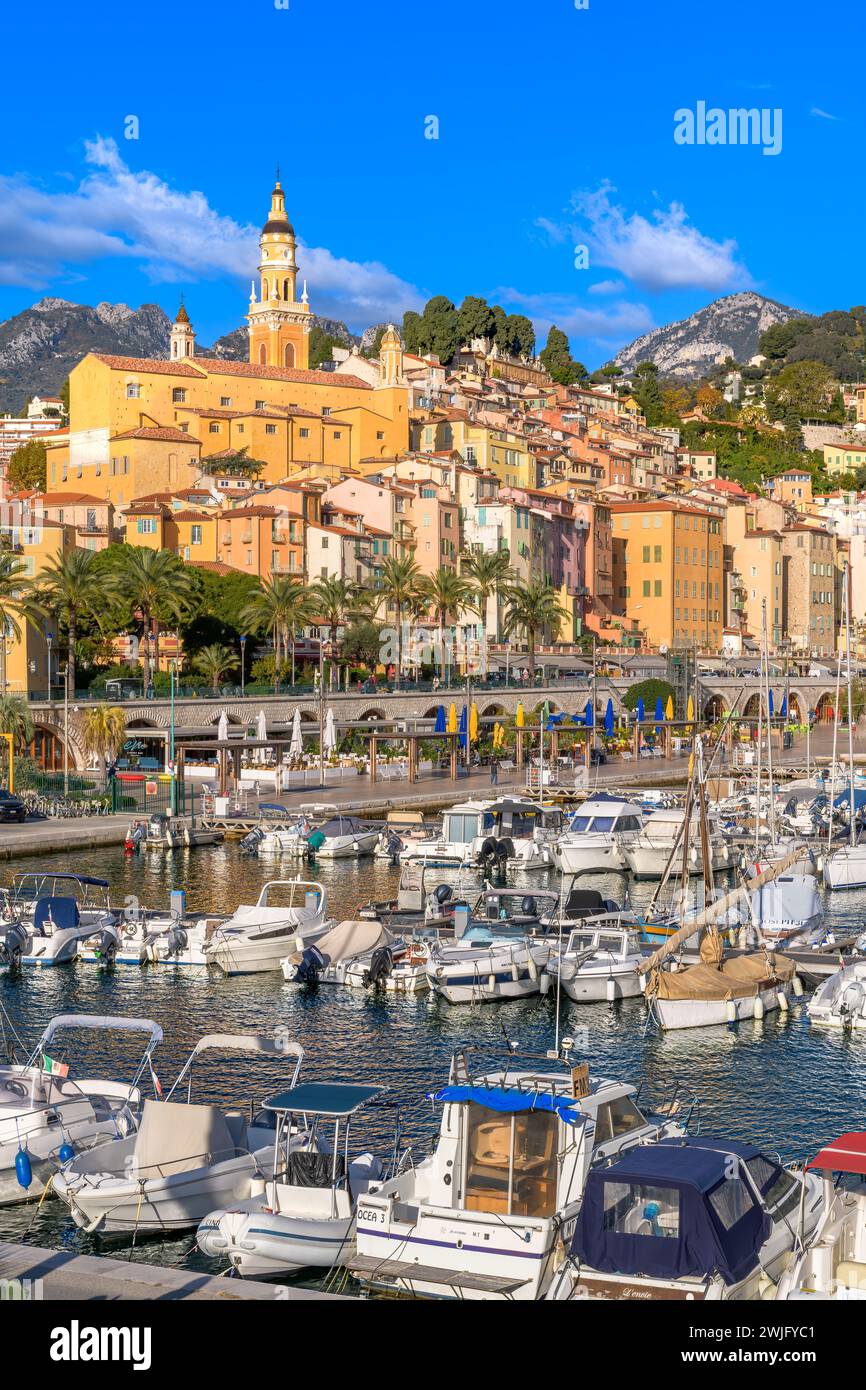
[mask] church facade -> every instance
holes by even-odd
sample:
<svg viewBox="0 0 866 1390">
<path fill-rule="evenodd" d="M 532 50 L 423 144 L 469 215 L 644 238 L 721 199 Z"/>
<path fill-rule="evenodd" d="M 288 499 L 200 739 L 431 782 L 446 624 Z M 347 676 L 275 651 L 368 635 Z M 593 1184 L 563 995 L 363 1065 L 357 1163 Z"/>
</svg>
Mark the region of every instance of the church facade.
<svg viewBox="0 0 866 1390">
<path fill-rule="evenodd" d="M 69 487 L 123 507 L 146 494 L 193 486 L 204 476 L 218 477 L 222 465 L 241 456 L 262 465 L 257 475 L 266 482 L 277 482 L 311 470 L 330 480 L 366 461 L 397 456 L 409 445 L 409 391 L 403 375 L 402 350 L 397 332 L 387 334 L 374 379 L 309 368 L 309 334 L 313 319 L 305 283 L 298 297 L 297 244 L 278 179 L 260 239 L 259 282 L 253 285 L 248 311 L 249 354 L 246 362 L 197 355 L 193 325 L 182 302 L 171 331 L 168 357 L 161 359 L 90 353 L 71 372 L 69 432 L 47 443 L 47 485 L 50 491 Z"/>
</svg>

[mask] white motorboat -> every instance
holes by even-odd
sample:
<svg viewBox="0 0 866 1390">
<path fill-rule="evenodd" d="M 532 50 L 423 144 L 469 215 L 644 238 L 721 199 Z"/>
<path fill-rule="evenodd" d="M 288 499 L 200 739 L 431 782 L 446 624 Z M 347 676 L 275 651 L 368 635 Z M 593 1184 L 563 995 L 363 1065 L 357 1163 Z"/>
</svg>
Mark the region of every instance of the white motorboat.
<svg viewBox="0 0 866 1390">
<path fill-rule="evenodd" d="M 625 867 L 628 848 L 636 840 L 644 824 L 643 808 L 634 802 L 601 795 L 587 799 L 575 813 L 564 832 L 552 846 L 553 863 L 561 873 L 570 875 L 619 871 Z"/>
<path fill-rule="evenodd" d="M 513 1052 L 502 1069 L 478 1075 L 469 1074 L 465 1054 L 454 1059 L 449 1082 L 431 1097 L 443 1105 L 439 1142 L 432 1154 L 370 1189 L 357 1203 L 356 1254 L 348 1263 L 352 1274 L 368 1286 L 420 1295 L 478 1300 L 534 1300 L 543 1297 L 564 1254 L 563 1239 L 579 1209 L 586 1179 L 594 1164 L 604 1164 L 628 1147 L 683 1133 L 687 1116 L 673 1097 L 666 1116 L 653 1116 L 640 1109 L 635 1086 L 590 1076 L 587 1067 L 558 1072 L 554 1061 L 541 1070 L 536 1059 L 522 1066 Z"/>
<path fill-rule="evenodd" d="M 335 923 L 327 920 L 327 892 L 320 883 L 298 879 L 272 880 L 265 884 L 255 904 L 239 906 L 234 914 L 217 927 L 201 947 L 206 963 L 216 965 L 227 975 L 263 972 L 280 969 L 281 960 L 293 949 L 302 950 Z M 275 889 L 288 889 L 288 901 L 279 905 L 271 900 Z"/>
<path fill-rule="evenodd" d="M 675 876 L 682 874 L 684 865 L 683 845 L 685 808 L 661 808 L 649 816 L 640 833 L 624 846 L 624 857 L 627 866 L 636 879 L 661 879 L 667 872 Z M 731 851 L 714 819 L 710 818 L 708 826 L 711 867 L 715 873 L 728 868 L 733 861 Z M 703 874 L 703 859 L 698 840 L 698 815 L 696 811 L 690 820 L 687 857 L 689 874 Z"/>
<path fill-rule="evenodd" d="M 369 1151 L 348 1159 L 350 1127 L 355 1114 L 381 1094 L 383 1087 L 330 1082 L 301 1084 L 264 1102 L 264 1109 L 276 1116 L 273 1171 L 270 1178 L 254 1182 L 251 1196 L 224 1209 L 211 1212 L 198 1227 L 197 1242 L 204 1255 L 227 1260 L 235 1272 L 248 1277 L 275 1276 L 310 1267 L 331 1269 L 347 1262 L 354 1250 L 353 1233 L 356 1203 L 385 1173 L 384 1164 Z M 328 1121 L 333 1122 L 333 1135 L 326 1140 L 320 1133 Z M 305 1147 L 298 1147 L 298 1133 L 305 1135 Z"/>
<path fill-rule="evenodd" d="M 321 859 L 350 858 L 372 855 L 378 843 L 382 825 L 365 823 L 352 816 L 336 814 L 311 831 L 307 837 L 307 844 L 310 853 Z"/>
<path fill-rule="evenodd" d="M 540 869 L 551 866 L 553 845 L 563 829 L 564 819 L 562 811 L 527 798 L 507 796 L 490 800 L 471 800 L 454 806 L 443 812 L 442 835 L 409 841 L 399 855 L 402 863 L 421 864 L 428 868 L 463 868 L 475 866 L 489 872 L 495 868 Z"/>
<path fill-rule="evenodd" d="M 438 941 L 431 945 L 425 968 L 430 989 L 451 1004 L 484 1002 L 521 997 L 539 993 L 542 972 L 559 945 L 558 927 L 542 922 L 531 897 L 525 900 L 534 905 L 527 913 L 502 920 L 478 921 L 474 917 L 462 935 L 456 933 L 454 942 Z"/>
<path fill-rule="evenodd" d="M 264 1181 L 273 1164 L 274 1132 L 267 1115 L 254 1115 L 251 1122 L 243 1109 L 191 1102 L 192 1064 L 204 1051 L 241 1051 L 249 1054 L 295 1061 L 289 1085 L 295 1086 L 304 1054 L 299 1044 L 276 1037 L 216 1034 L 200 1039 L 164 1101 L 145 1101 L 137 1132 L 98 1146 L 66 1163 L 54 1180 L 54 1191 L 68 1206 L 75 1224 L 90 1233 L 160 1233 L 197 1225 L 210 1210 L 250 1197 L 253 1182 Z M 186 1101 L 172 1099 L 185 1082 L 187 1093 Z"/>
<path fill-rule="evenodd" d="M 641 991 L 639 971 L 648 951 L 641 944 L 640 933 L 635 926 L 620 925 L 615 917 L 598 921 L 588 917 L 577 930 L 572 930 L 563 949 L 549 958 L 541 984 L 541 992 L 556 991 L 558 983 L 568 998 L 578 1003 L 610 1002 L 639 995 Z"/>
<path fill-rule="evenodd" d="M 23 964 L 50 966 L 75 961 L 85 941 L 91 943 L 94 958 L 103 964 L 112 964 L 118 943 L 117 914 L 111 909 L 108 899 L 109 884 L 106 880 L 71 874 L 24 873 L 17 876 L 5 897 L 0 925 L 0 965 L 12 970 Z M 100 902 L 95 900 L 94 890 L 99 890 Z"/>
<path fill-rule="evenodd" d="M 798 1233 L 807 1238 L 817 1225 L 821 1204 L 821 1186 L 811 1173 L 785 1168 L 754 1146 L 740 1141 L 690 1136 L 632 1148 L 614 1162 L 589 1174 L 582 1202 L 570 1233 L 568 1257 L 557 1272 L 547 1295 L 549 1300 L 696 1301 L 754 1300 L 770 1296 L 797 1247 Z"/>
<path fill-rule="evenodd" d="M 852 889 L 866 887 L 866 840 L 859 843 L 842 846 L 826 854 L 823 860 L 823 879 L 825 887 L 832 890 Z"/>
<path fill-rule="evenodd" d="M 775 1294 L 776 1300 L 815 1301 L 866 1301 L 866 1134 L 850 1131 L 824 1147 L 806 1167 L 821 1179 L 822 1205 L 819 1220 L 810 1237 L 779 1280 Z"/>
<path fill-rule="evenodd" d="M 38 1198 L 63 1161 L 109 1139 L 135 1133 L 142 1099 L 138 1084 L 146 1069 L 152 1071 L 152 1053 L 162 1038 L 161 1027 L 150 1020 L 82 1015 L 59 1015 L 51 1020 L 30 1057 L 23 1063 L 0 1066 L 0 1206 Z M 69 1065 L 54 1056 L 56 1036 L 62 1030 L 112 1030 L 147 1033 L 146 1049 L 131 1083 L 71 1077 Z"/>
<path fill-rule="evenodd" d="M 814 877 L 802 874 L 786 873 L 749 894 L 749 919 L 761 944 L 777 945 L 818 941 L 823 934 L 822 927 L 824 916 L 823 902 Z"/>
<path fill-rule="evenodd" d="M 288 983 L 347 985 L 351 973 L 353 979 L 366 974 L 369 983 L 375 983 L 393 964 L 396 955 L 406 954 L 407 944 L 393 936 L 378 920 L 368 919 L 345 921 L 331 928 L 304 950 L 295 951 L 280 962 L 283 976 Z"/>
<path fill-rule="evenodd" d="M 866 1029 L 866 959 L 842 967 L 833 974 L 821 982 L 807 1006 L 807 1013 L 812 1022 L 850 1030 Z"/>
</svg>

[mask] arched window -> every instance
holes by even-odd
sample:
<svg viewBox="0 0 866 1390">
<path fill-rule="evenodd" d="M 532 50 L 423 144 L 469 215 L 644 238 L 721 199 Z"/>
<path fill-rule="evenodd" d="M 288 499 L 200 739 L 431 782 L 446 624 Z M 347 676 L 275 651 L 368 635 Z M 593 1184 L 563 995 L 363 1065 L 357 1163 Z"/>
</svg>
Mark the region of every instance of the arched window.
<svg viewBox="0 0 866 1390">
<path fill-rule="evenodd" d="M 286 343 L 284 350 L 284 366 L 287 368 L 292 368 L 295 364 L 295 354 L 293 345 L 290 343 Z"/>
<path fill-rule="evenodd" d="M 262 343 L 259 349 L 259 364 L 263 365 L 267 365 L 267 352 L 266 345 Z"/>
<path fill-rule="evenodd" d="M 283 283 L 283 299 L 288 302 L 290 297 L 289 286 L 289 280 L 285 279 Z"/>
</svg>

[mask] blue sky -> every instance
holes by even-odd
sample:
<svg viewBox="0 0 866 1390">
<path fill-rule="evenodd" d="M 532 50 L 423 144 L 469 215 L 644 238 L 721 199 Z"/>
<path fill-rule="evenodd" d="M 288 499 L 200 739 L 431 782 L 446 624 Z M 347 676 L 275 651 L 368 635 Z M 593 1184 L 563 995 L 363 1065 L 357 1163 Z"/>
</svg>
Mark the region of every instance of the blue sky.
<svg viewBox="0 0 866 1390">
<path fill-rule="evenodd" d="M 289 0 L 285 10 L 270 1 L 150 0 L 146 8 L 89 0 L 81 7 L 44 0 L 37 11 L 19 5 L 4 14 L 6 61 L 0 102 L 0 317 L 7 318 L 47 294 L 84 303 L 156 301 L 173 313 L 182 290 L 203 344 L 242 322 L 256 261 L 256 240 L 278 160 L 314 310 L 343 318 L 355 329 L 421 305 L 429 294 L 479 294 L 531 315 L 543 335 L 552 321 L 568 330 L 576 354 L 593 367 L 649 327 L 681 317 L 720 295 L 748 287 L 814 313 L 861 302 L 863 187 L 858 176 L 864 127 L 853 58 L 863 47 L 864 7 L 852 1 L 736 0 L 714 8 L 677 0 L 592 0 L 580 11 L 573 0 L 440 0 L 435 6 L 388 0 Z M 712 108 L 765 107 L 782 111 L 782 151 L 770 157 L 759 146 L 677 145 L 673 113 L 701 102 Z M 574 269 L 577 244 L 589 246 L 589 270 Z M 124 120 L 138 116 L 139 139 L 126 140 Z M 424 139 L 428 116 L 438 117 L 439 139 Z"/>
</svg>

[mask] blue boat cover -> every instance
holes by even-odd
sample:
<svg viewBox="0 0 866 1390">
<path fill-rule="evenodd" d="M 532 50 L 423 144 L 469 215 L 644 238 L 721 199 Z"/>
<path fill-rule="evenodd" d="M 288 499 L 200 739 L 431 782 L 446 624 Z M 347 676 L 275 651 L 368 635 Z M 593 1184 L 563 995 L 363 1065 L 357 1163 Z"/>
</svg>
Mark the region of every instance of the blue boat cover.
<svg viewBox="0 0 866 1390">
<path fill-rule="evenodd" d="M 739 1282 L 757 1267 L 759 1252 L 769 1235 L 772 1223 L 742 1174 L 742 1165 L 756 1158 L 773 1172 L 761 1190 L 769 1188 L 781 1170 L 756 1147 L 735 1141 L 699 1137 L 666 1140 L 632 1149 L 617 1163 L 591 1170 L 570 1248 L 575 1261 L 603 1272 L 664 1279 L 688 1277 L 708 1278 L 718 1273 L 728 1286 Z"/>
<path fill-rule="evenodd" d="M 448 1085 L 433 1093 L 428 1093 L 428 1098 L 441 1102 L 473 1102 L 500 1113 L 518 1113 L 539 1110 L 555 1112 L 565 1123 L 575 1125 L 585 1120 L 584 1113 L 574 1109 L 575 1101 L 570 1097 L 551 1094 L 547 1092 L 534 1092 L 522 1091 L 516 1088 L 502 1088 L 460 1085 Z"/>
<path fill-rule="evenodd" d="M 50 918 L 57 932 L 78 927 L 80 918 L 78 904 L 75 898 L 62 896 L 49 896 L 38 900 L 34 913 L 34 931 L 44 934 L 44 926 Z"/>
<path fill-rule="evenodd" d="M 855 810 L 859 810 L 866 806 L 866 789 L 854 788 L 854 804 Z M 850 787 L 836 797 L 833 803 L 835 807 L 848 806 L 850 801 Z"/>
</svg>

